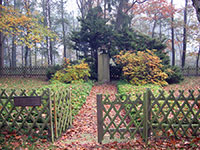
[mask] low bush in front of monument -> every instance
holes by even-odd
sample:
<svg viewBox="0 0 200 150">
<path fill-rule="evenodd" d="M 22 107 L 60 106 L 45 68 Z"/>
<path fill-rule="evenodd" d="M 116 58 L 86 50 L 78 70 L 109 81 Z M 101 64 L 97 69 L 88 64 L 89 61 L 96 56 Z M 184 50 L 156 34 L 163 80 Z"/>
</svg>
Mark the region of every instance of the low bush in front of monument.
<svg viewBox="0 0 200 150">
<path fill-rule="evenodd" d="M 64 66 L 64 68 L 63 69 L 56 72 L 52 79 L 55 80 L 57 80 L 64 83 L 71 83 L 77 81 L 87 81 L 90 76 L 90 69 L 87 63 L 84 62 L 84 60 L 81 60 L 79 63 L 75 64 L 71 64 L 71 63 L 69 59 L 65 59 Z"/>
</svg>

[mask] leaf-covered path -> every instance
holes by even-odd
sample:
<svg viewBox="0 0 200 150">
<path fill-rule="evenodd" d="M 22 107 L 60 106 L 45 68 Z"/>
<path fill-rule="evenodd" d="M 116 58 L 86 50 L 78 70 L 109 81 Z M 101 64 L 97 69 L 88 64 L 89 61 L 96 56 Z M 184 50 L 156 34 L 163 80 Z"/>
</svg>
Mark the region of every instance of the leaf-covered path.
<svg viewBox="0 0 200 150">
<path fill-rule="evenodd" d="M 64 134 L 63 135 L 61 139 L 55 143 L 56 146 L 61 149 L 65 148 L 66 149 L 102 149 L 102 145 L 101 147 L 97 142 L 97 115 L 96 100 L 96 96 L 98 93 L 103 94 L 109 94 L 112 100 L 117 92 L 117 87 L 113 84 L 103 84 L 101 85 L 94 85 L 92 89 L 89 96 L 87 98 L 86 102 L 82 107 L 78 115 L 76 115 L 73 121 L 73 127 L 70 129 Z"/>
</svg>

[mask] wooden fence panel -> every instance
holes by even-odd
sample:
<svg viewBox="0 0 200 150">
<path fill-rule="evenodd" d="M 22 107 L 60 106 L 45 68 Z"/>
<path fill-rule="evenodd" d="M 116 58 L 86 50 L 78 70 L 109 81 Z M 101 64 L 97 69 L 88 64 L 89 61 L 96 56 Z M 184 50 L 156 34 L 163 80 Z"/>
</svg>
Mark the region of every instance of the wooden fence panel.
<svg viewBox="0 0 200 150">
<path fill-rule="evenodd" d="M 110 101 L 109 96 L 103 95 L 105 96 L 99 95 L 97 95 L 97 106 L 98 110 L 97 113 L 98 119 L 97 117 L 98 123 L 98 142 L 101 143 L 103 139 L 104 136 L 109 136 L 112 140 L 115 136 L 121 139 L 128 137 L 135 138 L 133 137 L 137 134 L 143 136 L 143 126 L 144 122 L 143 107 L 143 100 L 141 99 L 141 95 L 138 95 L 136 99 L 134 101 L 130 99 L 130 95 L 116 95 L 116 99 L 114 101 Z"/>
<path fill-rule="evenodd" d="M 7 130 L 14 129 L 17 133 L 22 134 L 33 135 L 38 137 L 42 137 L 50 139 L 52 141 L 60 136 L 63 131 L 64 131 L 72 125 L 71 102 L 70 90 L 65 89 L 61 89 L 56 91 L 47 89 L 41 89 L 37 91 L 35 90 L 20 90 L 22 91 L 16 90 L 10 90 L 0 89 L 0 128 L 2 132 L 5 128 Z M 37 102 L 38 103 L 34 104 L 34 97 Z M 27 100 L 30 102 L 25 102 Z"/>
<path fill-rule="evenodd" d="M 114 101 L 110 101 L 109 96 L 97 95 L 97 112 L 98 134 L 98 142 L 101 144 L 105 136 L 109 136 L 111 139 L 116 138 L 122 139 L 126 137 L 130 138 L 134 138 L 135 134 L 139 134 L 144 140 L 146 144 L 148 142 L 148 138 L 152 136 L 157 137 L 166 137 L 171 135 L 177 138 L 180 137 L 188 137 L 193 136 L 200 135 L 200 89 L 198 95 L 194 94 L 193 95 L 194 91 L 189 91 L 189 93 L 186 97 L 186 92 L 180 91 L 180 95 L 176 96 L 174 91 L 167 93 L 161 90 L 158 96 L 155 96 L 148 88 L 143 95 L 143 100 L 141 95 L 137 95 L 135 99 L 131 99 L 129 95 L 118 95 Z"/>
<path fill-rule="evenodd" d="M 45 90 L 40 94 L 35 91 L 36 90 L 30 91 L 22 90 L 20 93 L 15 90 L 8 91 L 4 90 L 0 90 L 0 128 L 12 129 L 16 130 L 16 132 L 23 134 L 36 134 L 42 136 L 47 135 L 49 131 L 50 132 L 51 128 L 50 119 L 50 103 L 49 90 Z M 31 97 L 37 96 L 35 97 L 41 96 L 41 105 L 39 106 L 16 106 L 14 103 L 14 98 L 19 96 L 22 97 L 33 96 Z"/>
<path fill-rule="evenodd" d="M 168 96 L 164 91 L 160 91 L 160 92 L 159 96 L 155 97 L 150 91 L 150 98 L 152 102 L 151 105 L 152 112 L 151 115 L 151 119 L 149 124 L 152 132 L 152 135 L 156 137 L 167 136 L 171 135 L 177 138 L 182 136 L 187 137 L 194 136 L 198 134 L 200 134 L 200 105 L 199 107 L 200 101 L 200 93 L 199 91 L 199 95 L 195 96 L 193 91 L 189 91 L 189 95 L 188 93 L 186 97 L 186 92 L 182 91 L 178 91 L 180 92 L 178 96 L 174 96 L 174 91 L 171 91 Z"/>
<path fill-rule="evenodd" d="M 47 67 L 39 66 L 35 66 L 31 67 L 6 67 L 0 68 L 0 76 L 17 76 L 30 77 L 45 76 L 46 76 Z"/>
</svg>

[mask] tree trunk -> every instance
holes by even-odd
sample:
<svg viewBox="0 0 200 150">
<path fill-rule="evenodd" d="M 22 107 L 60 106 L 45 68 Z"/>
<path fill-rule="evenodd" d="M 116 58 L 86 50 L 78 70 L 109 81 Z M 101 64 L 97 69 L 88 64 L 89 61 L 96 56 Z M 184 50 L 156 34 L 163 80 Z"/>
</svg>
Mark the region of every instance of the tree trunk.
<svg viewBox="0 0 200 150">
<path fill-rule="evenodd" d="M 162 21 L 160 19 L 159 24 L 160 31 L 159 36 L 161 42 L 162 39 Z"/>
<path fill-rule="evenodd" d="M 44 55 L 42 51 L 41 56 L 41 66 L 43 66 L 44 62 Z"/>
<path fill-rule="evenodd" d="M 23 54 L 21 54 L 22 62 L 22 66 L 24 66 L 24 47 L 22 45 L 21 49 L 21 53 Z"/>
<path fill-rule="evenodd" d="M 15 40 L 15 36 L 13 36 L 12 41 L 12 61 L 11 65 L 12 67 L 16 67 L 16 47 Z"/>
<path fill-rule="evenodd" d="M 186 27 L 187 23 L 187 14 L 188 0 L 185 0 L 185 4 L 184 15 L 184 22 L 183 37 L 183 48 L 182 63 L 182 68 L 184 68 L 185 64 L 186 55 L 187 41 L 187 31 Z"/>
<path fill-rule="evenodd" d="M 67 56 L 66 48 L 67 50 L 66 41 L 66 33 L 65 29 L 64 16 L 64 4 L 63 0 L 61 0 L 61 14 L 62 26 L 62 30 L 63 34 L 62 32 L 63 36 L 63 47 L 64 45 L 63 53 L 65 59 Z"/>
<path fill-rule="evenodd" d="M 196 61 L 196 74 L 198 75 L 199 62 L 200 52 L 200 43 L 199 45 L 199 49 Z"/>
<path fill-rule="evenodd" d="M 197 16 L 198 21 L 200 22 L 200 0 L 192 0 L 194 8 L 195 8 Z"/>
<path fill-rule="evenodd" d="M 15 35 L 13 35 L 12 42 L 12 61 L 11 65 L 12 67 L 16 67 L 16 48 L 15 39 L 16 39 Z M 16 0 L 14 0 L 14 8 L 16 11 Z"/>
<path fill-rule="evenodd" d="M 28 56 L 29 50 L 28 46 L 25 46 L 25 57 L 24 55 L 25 59 L 25 67 L 29 66 L 28 65 Z"/>
<path fill-rule="evenodd" d="M 121 28 L 122 23 L 123 19 L 123 14 L 124 2 L 125 4 L 124 0 L 121 0 L 118 7 L 117 11 L 116 22 L 115 26 L 116 30 L 120 30 Z"/>
<path fill-rule="evenodd" d="M 25 47 L 25 67 L 29 66 L 28 65 L 28 55 L 30 59 L 31 57 L 31 53 L 29 56 L 28 54 L 30 53 L 30 49 L 27 44 Z M 30 1 L 28 0 L 26 0 L 24 4 L 26 5 L 24 6 L 26 11 L 26 14 L 29 18 L 31 13 L 30 10 Z M 28 25 L 26 29 L 27 31 L 26 37 L 28 37 L 30 33 L 29 31 L 29 27 Z M 27 40 L 26 42 L 28 42 Z"/>
<path fill-rule="evenodd" d="M 4 60 L 4 56 L 3 45 L 3 37 L 1 36 L 3 36 L 1 32 L 0 33 L 0 68 L 4 66 L 4 62 L 3 64 Z M 0 0 L 0 4 L 2 7 L 2 0 Z M 1 11 L 2 11 L 0 7 L 0 17 L 1 15 Z"/>
<path fill-rule="evenodd" d="M 44 24 L 43 24 L 45 28 L 46 26 L 49 27 L 48 20 L 49 22 L 48 16 L 49 18 L 48 13 L 49 11 L 48 10 L 49 6 L 48 8 L 49 0 L 44 0 L 42 1 L 42 5 L 44 20 Z M 48 66 L 50 63 L 50 55 L 49 44 L 50 46 L 49 42 L 49 38 L 50 37 L 46 36 L 46 46 L 45 50 L 46 48 L 46 53 L 47 57 L 45 57 L 45 61 L 47 58 Z"/>
<path fill-rule="evenodd" d="M 31 68 L 32 64 L 32 51 L 29 51 L 29 65 Z"/>
<path fill-rule="evenodd" d="M 174 40 L 174 16 L 172 11 L 171 20 L 171 35 L 172 41 L 171 39 L 172 44 L 171 42 L 172 46 L 172 66 L 175 66 L 175 53 Z M 174 6 L 173 5 L 173 0 L 171 0 L 171 6 Z M 174 7 L 172 7 L 172 8 L 173 8 Z"/>
<path fill-rule="evenodd" d="M 106 8 L 107 0 L 104 0 L 104 19 L 106 19 Z"/>
<path fill-rule="evenodd" d="M 154 22 L 152 30 L 152 38 L 154 38 L 155 34 L 155 29 L 157 24 L 157 20 L 154 20 Z M 155 16 L 155 18 L 156 18 L 156 17 Z"/>
<path fill-rule="evenodd" d="M 49 37 L 49 53 L 50 61 L 50 65 L 54 64 L 53 63 L 53 47 L 51 39 Z M 49 28 L 51 29 L 52 28 L 51 17 L 51 10 L 50 1 L 48 1 L 48 16 Z"/>
</svg>

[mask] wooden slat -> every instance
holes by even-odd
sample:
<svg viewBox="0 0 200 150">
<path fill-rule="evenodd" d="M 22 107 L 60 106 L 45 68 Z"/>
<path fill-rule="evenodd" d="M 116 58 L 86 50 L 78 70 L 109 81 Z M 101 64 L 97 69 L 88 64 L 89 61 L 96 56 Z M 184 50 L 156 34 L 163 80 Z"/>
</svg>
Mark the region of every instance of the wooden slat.
<svg viewBox="0 0 200 150">
<path fill-rule="evenodd" d="M 169 133 L 176 137 L 183 136 L 189 137 L 192 135 L 200 135 L 200 111 L 199 107 L 200 97 L 200 90 L 198 95 L 194 95 L 195 92 L 193 90 L 189 90 L 188 96 L 184 95 L 185 91 L 178 91 L 181 93 L 177 96 L 174 95 L 175 91 L 172 91 L 168 94 L 163 91 L 159 91 L 159 95 L 155 96 L 150 90 L 147 90 L 143 97 L 144 100 L 141 99 L 141 95 L 134 99 L 130 99 L 130 95 L 117 95 L 115 100 L 111 101 L 108 95 L 105 95 L 103 100 L 101 96 L 97 96 L 97 106 L 98 142 L 102 144 L 103 137 L 108 133 L 111 139 L 112 139 L 118 135 L 123 139 L 128 132 L 133 139 L 136 133 L 142 136 L 146 143 L 148 143 L 148 137 L 153 136 L 157 137 L 164 136 L 168 136 Z M 122 116 L 121 113 L 122 111 L 124 111 Z M 115 121 L 118 117 L 118 122 Z"/>
<path fill-rule="evenodd" d="M 46 67 L 40 66 L 36 66 L 30 67 L 31 66 L 27 67 L 6 67 L 0 68 L 0 76 L 20 76 L 27 77 L 42 76 L 46 76 L 46 72 L 48 68 Z"/>
</svg>

